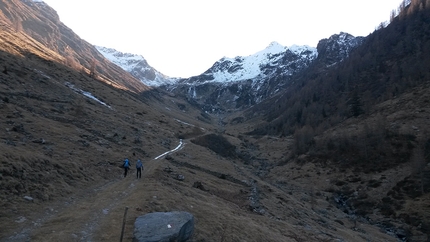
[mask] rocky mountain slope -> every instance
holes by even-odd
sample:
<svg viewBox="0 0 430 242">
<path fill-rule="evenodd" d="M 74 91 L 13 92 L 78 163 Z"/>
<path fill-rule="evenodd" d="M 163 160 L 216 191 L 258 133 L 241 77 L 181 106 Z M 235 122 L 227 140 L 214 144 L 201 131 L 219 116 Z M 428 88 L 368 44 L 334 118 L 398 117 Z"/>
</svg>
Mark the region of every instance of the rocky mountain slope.
<svg viewBox="0 0 430 242">
<path fill-rule="evenodd" d="M 5 28 L 11 28 L 15 31 L 25 34 L 44 46 L 51 51 L 57 52 L 63 63 L 76 70 L 90 74 L 90 73 L 97 74 L 100 80 L 120 88 L 138 92 L 149 89 L 148 87 L 128 73 L 116 65 L 109 61 L 100 54 L 94 46 L 79 37 L 69 28 L 63 24 L 55 10 L 42 1 L 35 1 L 27 0 L 17 1 L 0 1 L 0 24 Z"/>
<path fill-rule="evenodd" d="M 324 63 L 328 67 L 342 61 L 348 57 L 352 50 L 361 45 L 364 41 L 364 37 L 355 37 L 347 33 L 342 32 L 339 34 L 335 34 L 326 39 L 320 40 L 317 46 L 318 56 L 319 62 Z"/>
</svg>

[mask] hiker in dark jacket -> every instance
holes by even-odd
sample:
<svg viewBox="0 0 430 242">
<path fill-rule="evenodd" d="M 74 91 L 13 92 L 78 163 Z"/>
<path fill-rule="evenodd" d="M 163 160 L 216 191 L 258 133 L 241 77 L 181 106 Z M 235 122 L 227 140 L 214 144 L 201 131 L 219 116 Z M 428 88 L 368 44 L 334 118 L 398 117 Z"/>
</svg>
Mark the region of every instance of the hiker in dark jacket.
<svg viewBox="0 0 430 242">
<path fill-rule="evenodd" d="M 124 171 L 124 177 L 126 177 L 128 172 L 128 170 L 130 167 L 130 163 L 128 159 L 126 158 L 124 161 L 123 165 Z"/>
<path fill-rule="evenodd" d="M 143 165 L 141 161 L 139 160 L 138 159 L 136 165 L 137 173 L 137 177 L 138 179 L 141 178 L 141 173 L 143 169 Z"/>
</svg>

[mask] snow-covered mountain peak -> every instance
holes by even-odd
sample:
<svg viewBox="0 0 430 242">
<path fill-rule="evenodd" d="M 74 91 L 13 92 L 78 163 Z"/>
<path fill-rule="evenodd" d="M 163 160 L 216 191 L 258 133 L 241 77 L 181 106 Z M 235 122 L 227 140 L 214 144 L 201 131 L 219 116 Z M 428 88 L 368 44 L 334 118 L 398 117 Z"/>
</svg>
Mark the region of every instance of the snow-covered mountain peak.
<svg viewBox="0 0 430 242">
<path fill-rule="evenodd" d="M 286 47 L 282 45 L 275 41 L 271 42 L 263 51 L 263 52 L 275 54 L 275 53 L 279 53 L 285 51 Z"/>
<path fill-rule="evenodd" d="M 134 68 L 136 64 L 142 61 L 146 63 L 146 61 L 143 56 L 135 54 L 128 53 L 124 53 L 116 50 L 112 48 L 103 47 L 99 46 L 95 46 L 100 53 L 106 58 L 123 69 L 129 72 L 130 70 Z"/>
<path fill-rule="evenodd" d="M 198 78 L 200 83 L 218 82 L 219 83 L 227 83 L 258 78 L 260 79 L 272 75 L 277 68 L 282 68 L 295 62 L 301 62 L 301 60 L 309 61 L 316 58 L 317 54 L 317 49 L 307 46 L 299 46 L 295 45 L 288 48 L 276 42 L 271 42 L 266 48 L 251 55 L 247 56 L 238 56 L 234 58 L 225 57 L 219 60 L 209 69 L 203 74 L 204 78 Z M 190 78 L 187 80 L 193 82 L 194 78 Z"/>
<path fill-rule="evenodd" d="M 269 44 L 266 48 L 251 55 L 247 56 L 237 56 L 234 58 L 224 57 L 217 61 L 218 62 L 230 61 L 232 62 L 236 61 L 237 62 L 241 62 L 244 60 L 248 59 L 252 59 L 253 61 L 257 61 L 264 60 L 271 57 L 272 56 L 286 51 L 286 47 L 274 41 Z"/>
<path fill-rule="evenodd" d="M 159 72 L 150 66 L 147 62 L 143 56 L 135 54 L 125 53 L 116 50 L 112 48 L 103 47 L 99 46 L 95 46 L 96 48 L 104 57 L 131 74 L 138 79 L 147 86 L 151 86 L 156 87 L 167 84 L 172 84 L 177 80 L 174 78 L 170 78 Z"/>
</svg>

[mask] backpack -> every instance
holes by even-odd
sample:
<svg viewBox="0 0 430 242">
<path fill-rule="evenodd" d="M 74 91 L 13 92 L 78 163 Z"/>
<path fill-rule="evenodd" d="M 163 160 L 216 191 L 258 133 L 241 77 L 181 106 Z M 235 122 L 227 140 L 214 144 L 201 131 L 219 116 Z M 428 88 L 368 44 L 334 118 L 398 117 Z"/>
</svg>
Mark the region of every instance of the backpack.
<svg viewBox="0 0 430 242">
<path fill-rule="evenodd" d="M 128 159 L 125 159 L 123 166 L 124 168 L 128 168 L 129 167 L 129 163 Z"/>
<path fill-rule="evenodd" d="M 143 165 L 141 161 L 139 159 L 136 164 L 136 168 L 138 169 L 142 168 Z"/>
</svg>

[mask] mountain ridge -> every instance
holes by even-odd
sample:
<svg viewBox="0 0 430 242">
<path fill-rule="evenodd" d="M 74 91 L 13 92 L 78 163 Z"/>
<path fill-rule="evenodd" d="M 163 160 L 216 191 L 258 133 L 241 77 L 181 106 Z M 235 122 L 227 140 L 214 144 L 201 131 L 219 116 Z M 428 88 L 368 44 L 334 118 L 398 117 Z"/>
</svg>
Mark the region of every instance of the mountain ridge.
<svg viewBox="0 0 430 242">
<path fill-rule="evenodd" d="M 352 50 L 363 42 L 364 37 L 356 37 L 344 32 L 340 32 L 320 41 L 316 47 L 294 45 L 287 47 L 273 41 L 264 49 L 247 56 L 237 56 L 233 58 L 224 57 L 214 63 L 211 67 L 201 74 L 187 78 L 167 78 L 162 74 L 151 68 L 143 57 L 132 54 L 125 54 L 113 49 L 98 47 L 99 51 L 104 52 L 105 57 L 123 68 L 149 86 L 155 86 L 179 96 L 186 95 L 187 100 L 195 105 L 199 105 L 203 111 L 212 112 L 241 109 L 246 108 L 274 95 L 282 90 L 293 76 L 309 67 L 316 61 L 328 67 L 340 62 L 347 57 Z M 117 59 L 120 55 L 122 60 Z"/>
</svg>

